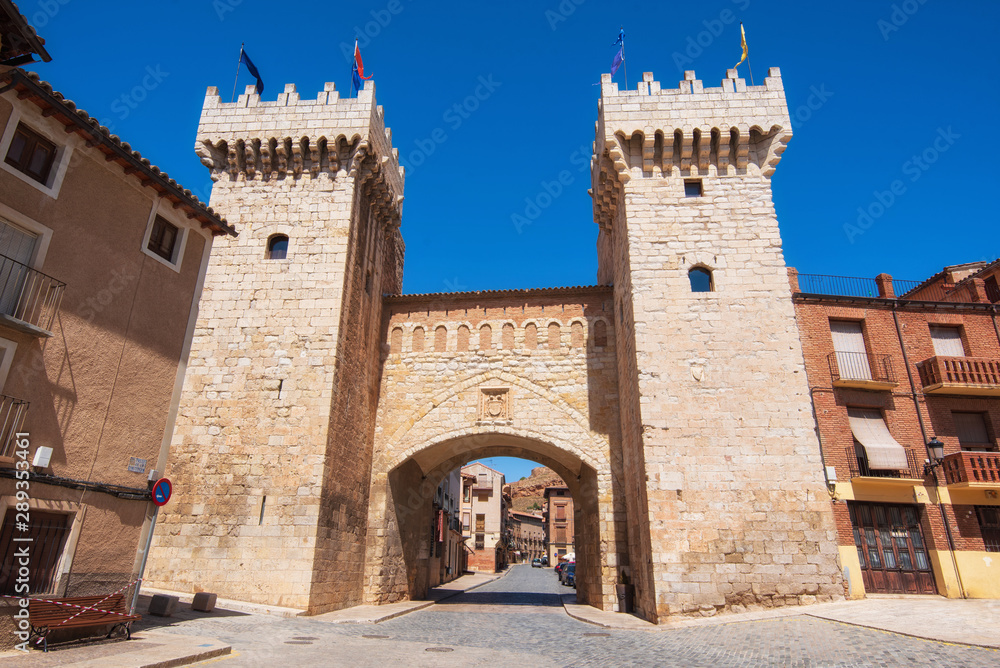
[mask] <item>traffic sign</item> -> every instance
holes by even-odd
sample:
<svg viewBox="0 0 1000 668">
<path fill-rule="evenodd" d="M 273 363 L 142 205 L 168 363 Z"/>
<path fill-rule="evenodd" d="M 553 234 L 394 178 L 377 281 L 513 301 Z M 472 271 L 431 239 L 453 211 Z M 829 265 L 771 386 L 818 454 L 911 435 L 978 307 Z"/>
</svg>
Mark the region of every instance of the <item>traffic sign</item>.
<svg viewBox="0 0 1000 668">
<path fill-rule="evenodd" d="M 168 478 L 160 478 L 154 485 L 152 489 L 152 502 L 158 506 L 163 506 L 169 501 L 172 491 L 172 485 Z"/>
</svg>

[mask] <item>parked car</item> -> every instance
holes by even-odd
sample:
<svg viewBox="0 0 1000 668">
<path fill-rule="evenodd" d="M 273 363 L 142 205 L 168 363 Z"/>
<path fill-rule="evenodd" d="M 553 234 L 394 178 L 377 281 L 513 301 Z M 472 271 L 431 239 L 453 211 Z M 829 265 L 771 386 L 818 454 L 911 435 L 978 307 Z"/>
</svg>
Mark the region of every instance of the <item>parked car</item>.
<svg viewBox="0 0 1000 668">
<path fill-rule="evenodd" d="M 542 560 L 539 558 L 534 558 L 531 563 L 532 568 L 538 568 L 542 567 Z"/>
<path fill-rule="evenodd" d="M 549 560 L 547 556 L 542 556 L 541 559 L 541 565 L 546 568 L 549 564 Z"/>
<path fill-rule="evenodd" d="M 564 562 L 559 572 L 559 579 L 561 584 L 567 584 L 566 579 L 569 573 L 573 572 L 575 576 L 575 561 L 570 562 Z"/>
<path fill-rule="evenodd" d="M 575 582 L 575 562 L 571 562 L 565 567 L 563 575 L 563 584 L 567 586 L 576 587 Z"/>
</svg>

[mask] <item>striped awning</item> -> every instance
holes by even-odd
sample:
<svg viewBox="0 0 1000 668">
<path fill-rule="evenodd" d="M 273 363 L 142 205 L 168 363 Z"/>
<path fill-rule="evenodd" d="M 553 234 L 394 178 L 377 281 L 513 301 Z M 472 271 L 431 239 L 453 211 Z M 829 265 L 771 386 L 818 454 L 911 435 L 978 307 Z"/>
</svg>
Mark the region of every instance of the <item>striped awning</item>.
<svg viewBox="0 0 1000 668">
<path fill-rule="evenodd" d="M 909 468 L 905 449 L 892 436 L 888 429 L 880 411 L 876 409 L 848 408 L 848 413 L 851 429 L 855 439 L 862 445 L 866 453 L 869 468 L 881 470 L 900 470 Z"/>
</svg>

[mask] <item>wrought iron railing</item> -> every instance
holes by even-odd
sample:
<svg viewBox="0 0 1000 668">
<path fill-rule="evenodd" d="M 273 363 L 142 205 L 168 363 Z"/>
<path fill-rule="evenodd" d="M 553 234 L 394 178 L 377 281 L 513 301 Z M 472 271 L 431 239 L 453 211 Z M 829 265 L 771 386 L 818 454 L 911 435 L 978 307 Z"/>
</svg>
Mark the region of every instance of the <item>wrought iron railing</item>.
<svg viewBox="0 0 1000 668">
<path fill-rule="evenodd" d="M 21 431 L 24 419 L 29 405 L 27 401 L 0 394 L 0 456 L 7 457 L 13 456 L 15 448 L 16 433 Z"/>
<path fill-rule="evenodd" d="M 810 274 L 794 274 L 798 287 L 796 292 L 806 294 L 867 298 L 881 298 L 903 300 L 960 303 L 975 303 L 980 300 L 976 295 L 976 286 L 971 282 L 949 283 L 938 280 L 933 282 L 897 279 L 889 277 L 878 278 L 853 277 Z M 989 294 L 991 288 L 985 286 L 984 298 L 988 301 L 993 301 Z"/>
<path fill-rule="evenodd" d="M 942 463 L 947 485 L 965 483 L 991 483 L 1000 484 L 1000 453 L 996 452 L 968 451 L 964 451 L 945 456 Z"/>
<path fill-rule="evenodd" d="M 0 313 L 46 331 L 51 331 L 52 323 L 61 303 L 65 283 L 0 254 Z"/>
<path fill-rule="evenodd" d="M 896 379 L 890 355 L 876 355 L 867 353 L 838 351 L 828 354 L 828 363 L 833 381 L 847 380 L 852 381 L 869 381 L 885 383 L 895 383 Z"/>
<path fill-rule="evenodd" d="M 912 450 L 904 448 L 907 461 L 907 467 L 903 469 L 876 469 L 870 467 L 863 447 L 857 446 L 847 448 L 846 454 L 851 478 L 860 477 L 898 478 L 918 479 L 922 477 L 922 466 L 918 466 L 918 459 Z"/>
<path fill-rule="evenodd" d="M 923 387 L 927 387 L 942 384 L 957 385 L 969 387 L 980 387 L 989 389 L 1000 390 L 1000 359 L 964 357 L 953 357 L 935 356 L 917 365 Z"/>
</svg>

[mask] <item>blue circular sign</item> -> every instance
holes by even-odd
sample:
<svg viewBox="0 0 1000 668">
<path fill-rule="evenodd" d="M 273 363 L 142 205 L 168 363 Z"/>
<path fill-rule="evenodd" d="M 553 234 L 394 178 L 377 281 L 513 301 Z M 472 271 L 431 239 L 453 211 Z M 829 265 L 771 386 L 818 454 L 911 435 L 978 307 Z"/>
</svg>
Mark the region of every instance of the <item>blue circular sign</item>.
<svg viewBox="0 0 1000 668">
<path fill-rule="evenodd" d="M 172 485 L 168 478 L 160 478 L 154 485 L 152 489 L 152 502 L 158 506 L 163 506 L 169 501 L 172 491 Z"/>
</svg>

